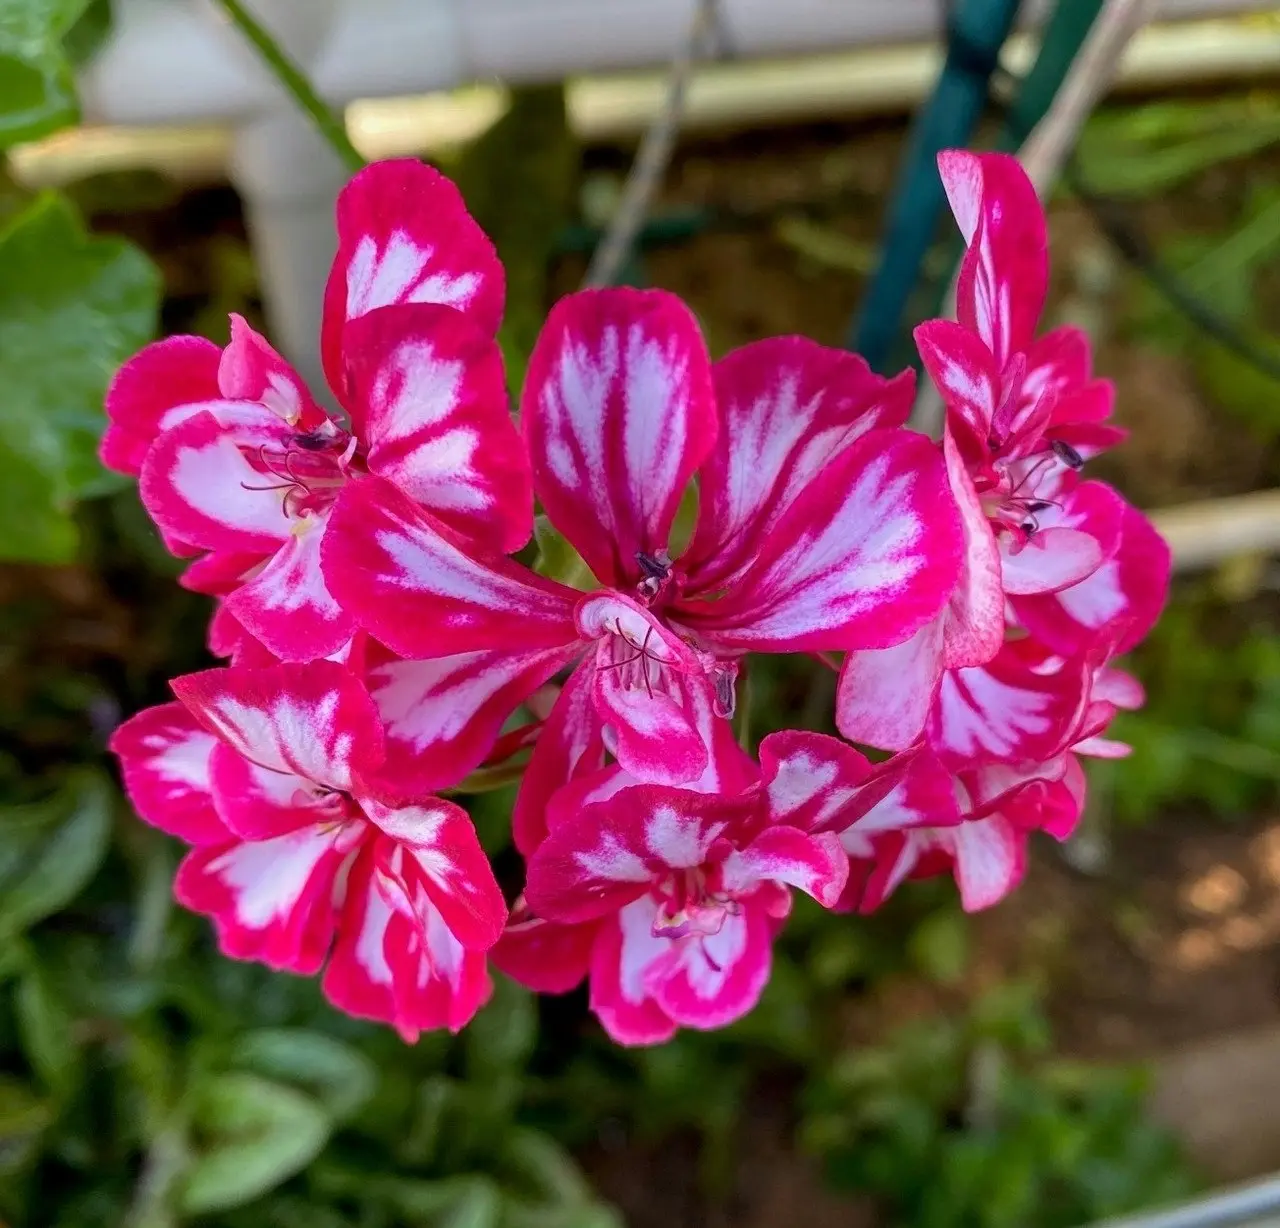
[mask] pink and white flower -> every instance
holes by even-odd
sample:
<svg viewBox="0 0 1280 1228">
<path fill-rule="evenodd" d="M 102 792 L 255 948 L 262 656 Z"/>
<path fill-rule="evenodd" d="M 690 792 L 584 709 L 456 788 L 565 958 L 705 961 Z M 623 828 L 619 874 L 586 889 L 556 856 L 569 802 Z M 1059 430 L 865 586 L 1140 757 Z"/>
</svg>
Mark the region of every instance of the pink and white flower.
<svg viewBox="0 0 1280 1228">
<path fill-rule="evenodd" d="M 679 1026 L 717 1029 L 751 1010 L 768 980 L 773 938 L 790 907 L 790 887 L 800 888 L 829 906 L 840 897 L 848 865 L 837 837 L 810 834 L 797 827 L 768 821 L 758 790 L 735 794 L 706 793 L 664 786 L 632 784 L 576 810 L 553 828 L 530 860 L 525 897 L 527 910 L 551 925 L 540 930 L 522 918 L 517 943 L 558 942 L 564 979 L 577 968 L 590 926 L 591 1007 L 611 1036 L 623 1044 L 649 1044 L 668 1039 Z M 502 965 L 518 972 L 518 957 Z"/>
<path fill-rule="evenodd" d="M 409 804 L 389 805 L 368 791 L 365 778 L 382 767 L 384 735 L 373 703 L 354 675 L 335 663 L 210 670 L 173 681 L 180 702 L 149 709 L 128 720 L 112 737 L 128 790 L 141 818 L 193 845 L 178 870 L 174 892 L 184 906 L 212 918 L 224 954 L 309 976 L 328 963 L 323 989 L 347 1013 L 391 1023 L 410 1040 L 422 1029 L 462 1027 L 489 995 L 485 952 L 500 936 L 507 913 L 503 899 L 467 814 L 451 802 L 428 796 Z"/>
<path fill-rule="evenodd" d="M 905 381 L 881 381 L 860 360 L 793 337 L 746 347 L 712 368 L 696 323 L 680 301 L 663 292 L 621 289 L 574 294 L 554 308 L 531 359 L 521 413 L 537 494 L 552 521 L 590 566 L 600 587 L 584 595 L 477 547 L 405 497 L 368 482 L 353 484 L 339 502 L 325 546 L 326 575 L 337 598 L 367 630 L 407 659 L 500 649 L 517 654 L 559 650 L 562 664 L 580 663 L 560 702 L 575 715 L 552 714 L 534 755 L 571 771 L 577 756 L 557 738 L 585 747 L 600 739 L 632 776 L 657 783 L 684 784 L 707 770 L 709 751 L 697 729 L 697 712 L 709 695 L 722 714 L 731 713 L 737 662 L 744 653 L 887 647 L 904 640 L 935 615 L 955 583 L 961 536 L 941 457 L 926 439 L 901 429 L 910 399 Z M 688 552 L 672 559 L 677 513 L 694 473 L 701 475 L 699 517 Z"/>
<path fill-rule="evenodd" d="M 332 655 L 350 638 L 357 625 L 329 592 L 322 569 L 321 546 L 335 502 L 346 487 L 375 475 L 469 539 L 506 551 L 526 543 L 532 528 L 528 463 L 510 415 L 499 351 L 493 338 L 501 310 L 504 277 L 496 256 L 449 181 L 424 164 L 403 161 L 375 164 L 353 178 L 338 203 L 339 250 L 329 282 L 322 340 L 326 372 L 345 418 L 321 409 L 292 367 L 241 319 L 233 316 L 230 343 L 222 350 L 196 337 L 174 337 L 147 347 L 121 370 L 107 397 L 110 424 L 101 449 L 105 463 L 139 476 L 142 499 L 175 554 L 209 552 L 191 586 L 209 584 L 204 571 L 239 576 L 224 598 L 236 620 L 280 659 L 302 661 Z"/>
</svg>

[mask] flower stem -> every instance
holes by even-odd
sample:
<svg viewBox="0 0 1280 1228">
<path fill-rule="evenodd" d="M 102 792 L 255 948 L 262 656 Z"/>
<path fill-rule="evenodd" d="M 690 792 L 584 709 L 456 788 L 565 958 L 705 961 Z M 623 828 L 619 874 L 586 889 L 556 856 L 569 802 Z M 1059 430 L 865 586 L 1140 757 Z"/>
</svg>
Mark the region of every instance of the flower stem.
<svg viewBox="0 0 1280 1228">
<path fill-rule="evenodd" d="M 240 32 L 254 47 L 281 83 L 315 124 L 317 128 L 347 168 L 353 173 L 364 167 L 365 161 L 349 140 L 343 121 L 318 95 L 305 75 L 291 59 L 287 57 L 270 33 L 253 17 L 239 0 L 216 0 L 220 6 Z"/>
</svg>

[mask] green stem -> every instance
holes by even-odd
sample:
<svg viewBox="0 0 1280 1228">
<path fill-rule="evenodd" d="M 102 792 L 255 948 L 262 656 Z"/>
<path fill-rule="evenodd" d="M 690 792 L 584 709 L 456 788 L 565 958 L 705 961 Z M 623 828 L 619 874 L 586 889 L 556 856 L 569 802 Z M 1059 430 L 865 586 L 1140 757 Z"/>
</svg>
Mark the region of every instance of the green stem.
<svg viewBox="0 0 1280 1228">
<path fill-rule="evenodd" d="M 321 134 L 352 174 L 365 166 L 365 161 L 350 141 L 341 118 L 319 97 L 302 71 L 287 57 L 271 35 L 245 8 L 239 0 L 217 0 L 220 6 L 246 39 L 251 43 L 283 85 L 312 120 Z"/>
</svg>

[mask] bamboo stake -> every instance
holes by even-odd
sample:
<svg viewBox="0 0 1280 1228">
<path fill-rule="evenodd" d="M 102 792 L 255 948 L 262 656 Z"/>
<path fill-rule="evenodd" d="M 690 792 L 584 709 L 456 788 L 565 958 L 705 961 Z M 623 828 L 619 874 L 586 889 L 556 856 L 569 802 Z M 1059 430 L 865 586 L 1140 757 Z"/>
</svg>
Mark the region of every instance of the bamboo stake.
<svg viewBox="0 0 1280 1228">
<path fill-rule="evenodd" d="M 1280 552 L 1280 490 L 1268 490 L 1233 497 L 1210 500 L 1150 512 L 1151 521 L 1172 548 L 1174 571 L 1186 571 L 1213 565 L 1225 559 L 1242 555 Z"/>
</svg>

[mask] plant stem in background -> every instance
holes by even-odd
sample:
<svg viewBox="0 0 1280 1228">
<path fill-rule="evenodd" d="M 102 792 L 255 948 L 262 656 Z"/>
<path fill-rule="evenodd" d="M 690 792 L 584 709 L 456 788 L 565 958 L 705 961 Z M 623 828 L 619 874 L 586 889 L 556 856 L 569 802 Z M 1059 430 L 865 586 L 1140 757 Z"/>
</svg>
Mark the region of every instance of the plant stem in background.
<svg viewBox="0 0 1280 1228">
<path fill-rule="evenodd" d="M 322 135 L 347 168 L 353 173 L 365 166 L 365 161 L 350 141 L 343 120 L 319 97 L 303 72 L 288 58 L 272 36 L 247 10 L 239 0 L 216 0 L 219 5 L 243 35 L 254 47 L 280 82 L 312 120 Z"/>
</svg>

